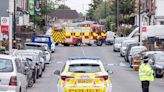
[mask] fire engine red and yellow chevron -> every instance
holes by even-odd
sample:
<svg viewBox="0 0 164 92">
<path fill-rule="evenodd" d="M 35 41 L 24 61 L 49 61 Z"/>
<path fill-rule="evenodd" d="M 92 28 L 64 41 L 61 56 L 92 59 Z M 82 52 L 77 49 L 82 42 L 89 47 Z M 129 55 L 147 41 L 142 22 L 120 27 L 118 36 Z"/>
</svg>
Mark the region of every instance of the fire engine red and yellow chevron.
<svg viewBox="0 0 164 92">
<path fill-rule="evenodd" d="M 64 29 L 60 30 L 55 30 L 53 27 L 52 29 L 52 37 L 54 41 L 54 42 L 59 43 L 64 43 L 65 41 L 65 33 Z"/>
</svg>

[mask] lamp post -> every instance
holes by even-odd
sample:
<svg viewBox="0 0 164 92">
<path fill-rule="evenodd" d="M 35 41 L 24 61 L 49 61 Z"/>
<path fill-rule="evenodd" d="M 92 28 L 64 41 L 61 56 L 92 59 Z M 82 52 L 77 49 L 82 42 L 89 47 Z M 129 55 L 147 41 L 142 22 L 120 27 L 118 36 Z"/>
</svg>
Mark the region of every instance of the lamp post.
<svg viewBox="0 0 164 92">
<path fill-rule="evenodd" d="M 141 10 L 141 0 L 139 0 L 139 13 L 138 11 L 139 17 L 139 35 L 138 39 L 139 37 L 138 41 L 140 42 L 140 45 L 142 45 L 142 41 L 141 36 L 142 35 L 141 28 L 141 14 L 140 16 Z"/>
<path fill-rule="evenodd" d="M 13 18 L 13 40 L 15 41 L 16 39 L 16 0 L 14 0 L 14 3 L 13 7 L 14 5 Z M 13 43 L 13 44 L 14 49 L 15 47 L 16 49 L 16 42 Z"/>
<path fill-rule="evenodd" d="M 118 32 L 119 20 L 119 0 L 114 1 L 116 2 L 116 31 Z"/>
<path fill-rule="evenodd" d="M 107 17 L 106 14 L 107 16 L 106 11 L 106 6 L 107 8 L 106 4 L 107 6 L 106 2 L 107 4 L 106 0 L 105 1 L 105 19 Z"/>
</svg>

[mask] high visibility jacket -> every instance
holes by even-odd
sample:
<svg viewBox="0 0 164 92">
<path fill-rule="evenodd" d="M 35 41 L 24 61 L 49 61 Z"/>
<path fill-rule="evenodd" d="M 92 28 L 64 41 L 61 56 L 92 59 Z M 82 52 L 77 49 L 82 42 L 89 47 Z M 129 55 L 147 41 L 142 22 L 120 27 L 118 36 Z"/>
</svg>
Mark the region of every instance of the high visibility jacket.
<svg viewBox="0 0 164 92">
<path fill-rule="evenodd" d="M 153 74 L 154 72 L 151 67 L 150 64 L 141 64 L 139 68 L 139 77 L 140 81 L 154 81 L 154 75 Z"/>
</svg>

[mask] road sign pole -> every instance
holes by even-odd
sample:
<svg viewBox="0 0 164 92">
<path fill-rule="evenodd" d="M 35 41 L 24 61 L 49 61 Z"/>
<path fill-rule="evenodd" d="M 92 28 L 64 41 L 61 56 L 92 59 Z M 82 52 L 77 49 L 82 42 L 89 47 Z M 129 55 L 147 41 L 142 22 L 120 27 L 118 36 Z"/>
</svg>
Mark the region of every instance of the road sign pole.
<svg viewBox="0 0 164 92">
<path fill-rule="evenodd" d="M 9 14 L 9 53 L 11 56 L 12 52 L 12 31 L 13 27 L 11 26 L 13 26 L 12 19 L 12 14 Z"/>
</svg>

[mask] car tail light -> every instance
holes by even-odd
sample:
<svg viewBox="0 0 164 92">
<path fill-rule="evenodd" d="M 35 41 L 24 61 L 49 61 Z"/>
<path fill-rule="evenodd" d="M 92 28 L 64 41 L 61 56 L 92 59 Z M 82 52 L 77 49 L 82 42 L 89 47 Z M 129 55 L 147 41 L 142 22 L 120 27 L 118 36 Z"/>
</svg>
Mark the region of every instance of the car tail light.
<svg viewBox="0 0 164 92">
<path fill-rule="evenodd" d="M 67 78 L 75 78 L 72 76 L 61 76 L 61 78 L 64 82 Z"/>
<path fill-rule="evenodd" d="M 98 76 L 95 78 L 103 78 L 104 80 L 108 80 L 108 75 L 103 75 L 105 76 Z"/>
<path fill-rule="evenodd" d="M 9 85 L 12 86 L 17 86 L 17 77 L 16 76 L 12 76 L 10 79 Z"/>
</svg>

